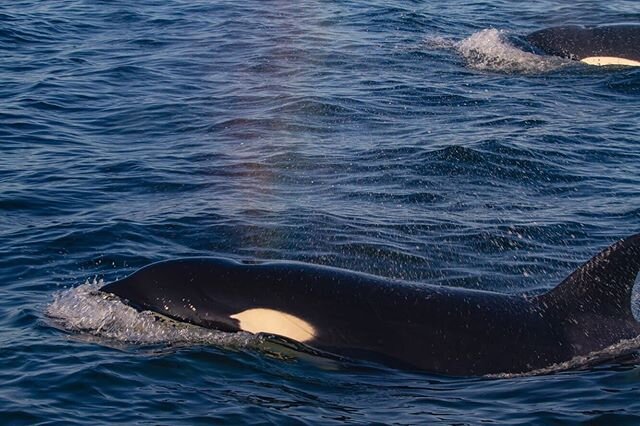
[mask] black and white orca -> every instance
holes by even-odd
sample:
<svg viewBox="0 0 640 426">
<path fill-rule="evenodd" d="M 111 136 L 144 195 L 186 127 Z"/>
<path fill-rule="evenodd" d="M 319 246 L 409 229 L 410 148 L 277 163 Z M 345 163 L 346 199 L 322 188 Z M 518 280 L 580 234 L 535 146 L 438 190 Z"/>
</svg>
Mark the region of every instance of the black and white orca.
<svg viewBox="0 0 640 426">
<path fill-rule="evenodd" d="M 548 292 L 537 296 L 512 295 L 402 281 L 341 269 L 298 262 L 272 261 L 243 262 L 222 258 L 189 258 L 159 262 L 143 268 L 123 279 L 105 285 L 100 291 L 114 294 L 136 309 L 153 311 L 175 320 L 228 332 L 262 333 L 284 337 L 320 350 L 348 357 L 372 360 L 397 366 L 443 374 L 465 376 L 504 373 L 524 373 L 602 350 L 625 339 L 632 339 L 640 336 L 640 326 L 631 312 L 631 294 L 640 266 L 640 233 L 616 243 L 597 255 Z"/>
<path fill-rule="evenodd" d="M 592 65 L 602 65 L 640 66 L 640 24 L 621 24 L 617 25 L 611 25 L 588 27 L 575 25 L 554 27 L 533 32 L 525 37 L 526 41 L 544 53 L 580 61 Z"/>
</svg>

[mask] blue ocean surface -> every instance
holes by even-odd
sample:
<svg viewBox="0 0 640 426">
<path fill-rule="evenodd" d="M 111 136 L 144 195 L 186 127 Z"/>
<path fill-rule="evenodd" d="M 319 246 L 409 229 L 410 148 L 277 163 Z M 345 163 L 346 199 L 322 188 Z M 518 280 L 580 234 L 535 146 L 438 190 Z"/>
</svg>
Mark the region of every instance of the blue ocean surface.
<svg viewBox="0 0 640 426">
<path fill-rule="evenodd" d="M 228 334 L 180 324 L 168 325 L 95 292 L 102 283 L 120 278 L 151 262 L 185 256 L 223 256 L 239 259 L 292 259 L 433 284 L 512 293 L 538 293 L 551 288 L 594 254 L 616 240 L 640 231 L 640 68 L 598 67 L 537 55 L 520 41 L 526 33 L 553 25 L 640 22 L 640 3 L 635 1 L 513 2 L 498 0 L 433 2 L 421 1 L 314 1 L 104 0 L 26 1 L 0 3 L 0 424 L 404 424 L 638 424 L 640 420 L 640 363 L 617 359 L 593 366 L 578 359 L 539 375 L 466 378 L 452 378 L 358 361 L 339 362 L 268 344 L 249 334 Z"/>
</svg>

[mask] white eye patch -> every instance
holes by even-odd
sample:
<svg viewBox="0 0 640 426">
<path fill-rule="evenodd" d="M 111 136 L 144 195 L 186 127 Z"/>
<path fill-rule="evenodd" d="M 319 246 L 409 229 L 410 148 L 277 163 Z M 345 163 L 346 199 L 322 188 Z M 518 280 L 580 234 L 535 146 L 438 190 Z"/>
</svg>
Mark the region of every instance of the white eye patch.
<svg viewBox="0 0 640 426">
<path fill-rule="evenodd" d="M 624 58 L 614 57 L 601 56 L 599 57 L 590 57 L 584 58 L 580 61 L 590 65 L 603 66 L 611 65 L 634 66 L 640 66 L 640 62 Z"/>
<path fill-rule="evenodd" d="M 263 308 L 252 308 L 230 316 L 230 317 L 239 321 L 241 330 L 253 333 L 266 333 L 278 335 L 292 339 L 301 342 L 305 342 L 314 338 L 316 334 L 315 328 L 310 324 L 304 320 L 293 315 L 275 310 Z"/>
</svg>

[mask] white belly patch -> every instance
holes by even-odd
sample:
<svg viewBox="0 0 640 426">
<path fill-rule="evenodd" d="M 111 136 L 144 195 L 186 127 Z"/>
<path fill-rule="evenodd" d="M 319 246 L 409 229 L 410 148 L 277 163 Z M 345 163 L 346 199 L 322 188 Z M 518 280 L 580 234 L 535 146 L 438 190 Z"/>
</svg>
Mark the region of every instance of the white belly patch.
<svg viewBox="0 0 640 426">
<path fill-rule="evenodd" d="M 590 57 L 584 58 L 580 61 L 590 65 L 603 66 L 611 65 L 630 66 L 640 66 L 640 62 L 628 59 L 617 57 L 598 56 L 596 57 Z"/>
<path fill-rule="evenodd" d="M 316 334 L 314 327 L 304 320 L 293 315 L 275 310 L 263 308 L 252 308 L 230 316 L 230 317 L 239 321 L 240 328 L 244 331 L 255 333 L 266 333 L 278 335 L 292 339 L 301 342 L 305 342 L 314 338 Z"/>
</svg>

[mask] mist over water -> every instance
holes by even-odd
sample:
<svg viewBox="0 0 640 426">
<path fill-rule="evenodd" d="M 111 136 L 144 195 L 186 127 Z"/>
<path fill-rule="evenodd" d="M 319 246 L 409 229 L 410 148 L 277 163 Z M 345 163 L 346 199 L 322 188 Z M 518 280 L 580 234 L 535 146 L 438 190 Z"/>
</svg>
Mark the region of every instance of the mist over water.
<svg viewBox="0 0 640 426">
<path fill-rule="evenodd" d="M 614 241 L 640 231 L 639 70 L 634 68 L 597 68 L 537 54 L 520 40 L 526 33 L 553 25 L 640 21 L 640 8 L 631 1 L 560 3 L 553 2 L 407 3 L 168 2 L 62 1 L 53 4 L 27 1 L 0 5 L 1 82 L 0 237 L 0 416 L 6 424 L 77 424 L 400 423 L 638 423 L 638 371 L 633 340 L 527 377 L 449 378 L 366 363 L 327 359 L 260 337 L 207 330 L 139 313 L 96 289 L 153 261 L 188 256 L 302 260 L 420 282 L 511 293 L 539 293 L 553 287 L 586 260 Z"/>
</svg>

